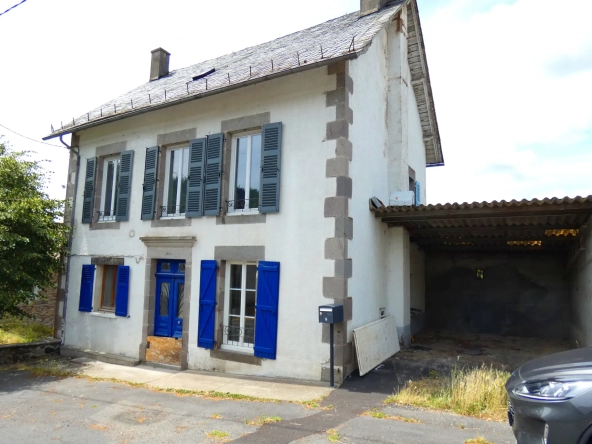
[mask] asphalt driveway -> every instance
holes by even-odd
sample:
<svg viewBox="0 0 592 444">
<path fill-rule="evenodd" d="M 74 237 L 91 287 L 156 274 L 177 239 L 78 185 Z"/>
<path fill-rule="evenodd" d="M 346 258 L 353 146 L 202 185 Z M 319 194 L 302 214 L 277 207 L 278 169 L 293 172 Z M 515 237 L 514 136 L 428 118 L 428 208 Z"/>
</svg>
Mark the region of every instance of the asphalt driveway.
<svg viewBox="0 0 592 444">
<path fill-rule="evenodd" d="M 397 378 L 390 369 L 372 373 L 364 378 L 354 377 L 324 400 L 319 409 L 310 409 L 298 403 L 273 403 L 204 399 L 194 395 L 180 396 L 112 382 L 74 378 L 34 377 L 27 372 L 0 368 L 0 443 L 117 443 L 121 444 L 144 443 L 209 443 L 233 441 L 244 443 L 327 443 L 329 438 L 345 443 L 414 443 L 463 444 L 467 439 L 483 436 L 495 444 L 514 443 L 508 424 L 482 421 L 458 416 L 399 407 L 382 407 L 382 401 L 391 393 Z M 379 419 L 359 414 L 377 407 L 388 415 L 400 419 Z M 282 421 L 261 425 L 261 418 L 274 417 Z"/>
</svg>

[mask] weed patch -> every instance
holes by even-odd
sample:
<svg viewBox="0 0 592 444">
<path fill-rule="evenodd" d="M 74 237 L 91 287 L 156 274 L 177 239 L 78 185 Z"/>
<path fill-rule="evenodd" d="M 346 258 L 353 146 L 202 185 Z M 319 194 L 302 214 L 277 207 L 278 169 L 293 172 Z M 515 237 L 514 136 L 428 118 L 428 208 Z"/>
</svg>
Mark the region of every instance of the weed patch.
<svg viewBox="0 0 592 444">
<path fill-rule="evenodd" d="M 416 381 L 409 381 L 403 389 L 387 399 L 385 403 L 393 403 L 416 406 L 454 412 L 462 415 L 499 421 L 507 420 L 506 412 L 507 408 L 507 395 L 505 389 L 505 383 L 510 375 L 506 372 L 483 366 L 476 369 L 455 369 L 450 376 L 436 376 Z"/>
<path fill-rule="evenodd" d="M 263 416 L 253 419 L 255 420 L 248 421 L 250 420 L 245 420 L 245 424 L 252 426 L 260 426 L 264 424 L 271 423 L 279 422 L 283 419 L 277 416 L 269 416 L 263 415 Z"/>
<path fill-rule="evenodd" d="M 494 444 L 494 443 L 487 440 L 483 437 L 476 437 L 476 438 L 465 440 L 465 444 Z"/>
<path fill-rule="evenodd" d="M 395 420 L 408 423 L 422 423 L 422 421 L 413 418 L 403 417 L 398 415 L 394 416 L 389 415 L 377 409 L 373 409 L 373 410 L 362 413 L 361 416 L 370 416 L 377 419 L 384 419 Z"/>
<path fill-rule="evenodd" d="M 334 428 L 329 430 L 327 430 L 327 439 L 331 442 L 338 442 L 341 438 L 341 437 Z"/>
<path fill-rule="evenodd" d="M 216 441 L 217 442 L 227 442 L 229 441 L 228 436 L 230 435 L 226 432 L 217 430 L 213 430 L 207 434 L 207 437 Z"/>
<path fill-rule="evenodd" d="M 7 318 L 0 321 L 0 344 L 13 344 L 33 342 L 53 336 L 53 328 L 44 325 L 35 320 L 27 319 Z"/>
</svg>

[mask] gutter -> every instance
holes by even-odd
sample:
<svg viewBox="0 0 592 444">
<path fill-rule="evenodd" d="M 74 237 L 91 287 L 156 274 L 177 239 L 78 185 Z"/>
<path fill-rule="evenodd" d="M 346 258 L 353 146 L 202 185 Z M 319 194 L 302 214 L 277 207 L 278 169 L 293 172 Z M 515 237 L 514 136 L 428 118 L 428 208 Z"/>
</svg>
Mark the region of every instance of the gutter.
<svg viewBox="0 0 592 444">
<path fill-rule="evenodd" d="M 291 68 L 286 70 L 238 83 L 199 94 L 152 106 L 97 120 L 80 125 L 71 127 L 67 130 L 63 129 L 43 138 L 42 140 L 49 140 L 56 137 L 72 133 L 74 131 L 84 130 L 90 128 L 117 121 L 126 118 L 184 103 L 194 100 L 233 90 L 289 75 L 329 65 L 329 64 L 357 58 L 359 54 L 365 52 L 363 48 L 358 51 L 340 56 L 309 64 L 295 68 Z M 67 145 L 62 141 L 63 145 Z"/>
<path fill-rule="evenodd" d="M 76 147 L 75 153 L 77 158 L 76 161 L 76 169 L 74 189 L 71 212 L 70 223 L 70 230 L 68 240 L 68 255 L 71 253 L 72 249 L 75 221 L 75 216 L 76 200 L 78 188 L 80 164 L 80 148 L 78 145 L 70 146 L 63 141 L 63 134 L 58 137 L 60 137 L 60 141 L 70 152 Z M 65 329 L 70 278 L 70 257 L 66 256 L 66 268 L 63 307 L 61 323 L 61 344 L 64 345 L 65 341 Z M 55 310 L 59 307 L 58 303 Z"/>
</svg>

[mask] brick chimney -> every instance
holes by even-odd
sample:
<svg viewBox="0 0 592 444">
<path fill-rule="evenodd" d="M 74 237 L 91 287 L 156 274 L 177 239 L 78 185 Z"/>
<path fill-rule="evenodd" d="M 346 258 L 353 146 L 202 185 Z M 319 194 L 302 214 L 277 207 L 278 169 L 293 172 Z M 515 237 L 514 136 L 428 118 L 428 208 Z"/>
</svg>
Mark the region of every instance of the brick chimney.
<svg viewBox="0 0 592 444">
<path fill-rule="evenodd" d="M 152 56 L 151 58 L 150 81 L 156 80 L 169 74 L 169 61 L 170 53 L 165 50 L 161 48 L 156 49 L 151 51 Z"/>
<path fill-rule="evenodd" d="M 360 0 L 360 17 L 368 15 L 378 11 L 384 7 L 388 0 Z"/>
</svg>

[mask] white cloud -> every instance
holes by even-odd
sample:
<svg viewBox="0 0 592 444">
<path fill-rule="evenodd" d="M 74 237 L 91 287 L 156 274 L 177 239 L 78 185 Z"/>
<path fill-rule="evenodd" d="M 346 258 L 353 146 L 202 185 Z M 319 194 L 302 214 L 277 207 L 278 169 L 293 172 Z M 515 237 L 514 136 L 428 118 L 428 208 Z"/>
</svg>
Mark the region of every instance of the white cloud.
<svg viewBox="0 0 592 444">
<path fill-rule="evenodd" d="M 430 202 L 444 202 L 541 197 L 555 195 L 592 194 L 592 184 L 587 178 L 589 174 L 581 165 L 592 164 L 592 150 L 582 154 L 581 143 L 592 144 L 592 110 L 589 105 L 591 98 L 592 66 L 585 57 L 592 47 L 592 34 L 587 22 L 592 12 L 592 3 L 586 0 L 568 0 L 559 4 L 549 0 L 518 0 L 512 4 L 500 4 L 485 12 L 465 16 L 456 13 L 468 0 L 457 0 L 432 14 L 422 22 L 446 164 L 444 168 L 430 169 L 427 188 Z M 492 165 L 507 165 L 513 168 L 512 172 L 488 169 Z"/>
</svg>

